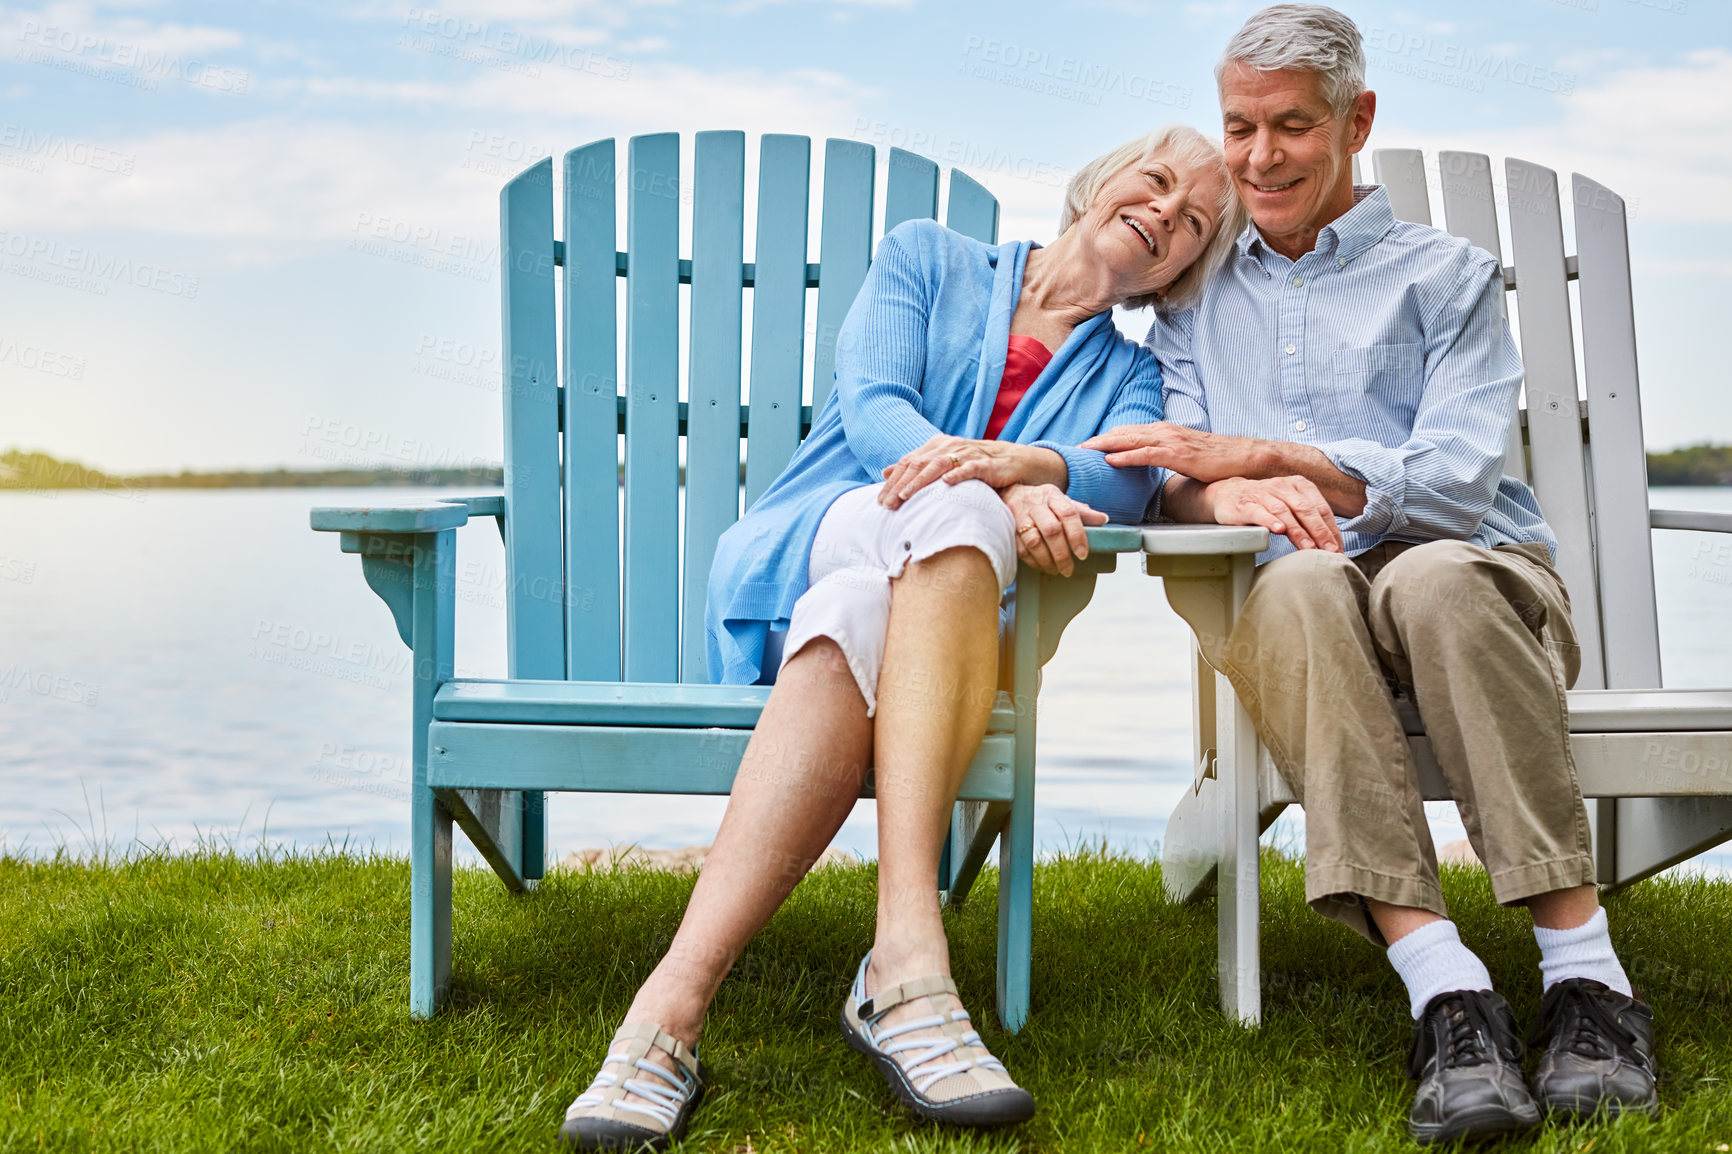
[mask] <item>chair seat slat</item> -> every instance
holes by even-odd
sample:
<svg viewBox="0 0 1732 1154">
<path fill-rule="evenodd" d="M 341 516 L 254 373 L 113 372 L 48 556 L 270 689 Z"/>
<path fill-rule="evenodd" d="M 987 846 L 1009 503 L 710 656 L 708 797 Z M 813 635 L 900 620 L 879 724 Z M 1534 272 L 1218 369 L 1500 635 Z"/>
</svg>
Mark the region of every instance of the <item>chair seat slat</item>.
<svg viewBox="0 0 1732 1154">
<path fill-rule="evenodd" d="M 435 698 L 433 716 L 440 720 L 532 724 L 603 725 L 650 725 L 680 727 L 753 727 L 771 691 L 769 686 L 462 679 L 445 683 Z M 1000 691 L 988 724 L 988 732 L 1012 732 L 1015 724 L 1015 710 L 1010 694 Z"/>
</svg>

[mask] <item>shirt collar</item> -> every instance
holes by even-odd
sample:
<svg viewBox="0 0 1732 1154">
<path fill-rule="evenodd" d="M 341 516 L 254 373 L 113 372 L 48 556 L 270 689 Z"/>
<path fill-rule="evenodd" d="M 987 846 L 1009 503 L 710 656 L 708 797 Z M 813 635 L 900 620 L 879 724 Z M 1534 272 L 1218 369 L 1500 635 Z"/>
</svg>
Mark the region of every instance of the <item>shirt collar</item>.
<svg viewBox="0 0 1732 1154">
<path fill-rule="evenodd" d="M 1314 251 L 1326 254 L 1332 252 L 1342 264 L 1361 254 L 1382 239 L 1395 222 L 1386 189 L 1379 185 L 1354 185 L 1354 207 L 1320 230 Z M 1265 254 L 1275 252 L 1266 244 L 1254 223 L 1249 223 L 1237 242 L 1240 252 L 1263 264 Z"/>
</svg>

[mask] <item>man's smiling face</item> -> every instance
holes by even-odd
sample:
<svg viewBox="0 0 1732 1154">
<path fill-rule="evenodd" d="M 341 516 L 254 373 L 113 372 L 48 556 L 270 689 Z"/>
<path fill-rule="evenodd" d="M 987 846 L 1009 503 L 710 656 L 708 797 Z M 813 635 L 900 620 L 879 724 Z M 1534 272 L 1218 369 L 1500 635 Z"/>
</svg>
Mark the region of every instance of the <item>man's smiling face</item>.
<svg viewBox="0 0 1732 1154">
<path fill-rule="evenodd" d="M 1229 63 L 1221 75 L 1220 88 L 1226 156 L 1236 189 L 1264 238 L 1290 258 L 1310 250 L 1320 229 L 1352 207 L 1351 157 L 1364 145 L 1375 113 L 1375 95 L 1369 92 L 1359 94 L 1346 116 L 1336 117 L 1324 93 L 1320 74 L 1306 70 L 1259 70 L 1240 62 Z"/>
</svg>

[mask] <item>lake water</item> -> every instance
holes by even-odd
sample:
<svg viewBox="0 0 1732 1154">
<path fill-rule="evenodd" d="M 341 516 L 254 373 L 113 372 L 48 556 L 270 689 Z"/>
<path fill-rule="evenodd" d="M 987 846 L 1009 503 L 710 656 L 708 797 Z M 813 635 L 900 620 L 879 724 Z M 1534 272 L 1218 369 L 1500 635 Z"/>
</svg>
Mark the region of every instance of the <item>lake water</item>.
<svg viewBox="0 0 1732 1154">
<path fill-rule="evenodd" d="M 298 490 L 155 491 L 139 498 L 96 492 L 0 494 L 0 776 L 8 798 L 0 819 L 0 852 L 27 854 L 192 845 L 202 838 L 253 846 L 407 849 L 409 659 L 384 606 L 363 583 L 358 559 L 306 526 L 312 505 L 410 503 L 443 495 L 437 489 Z M 1188 631 L 1166 605 L 1159 584 L 1126 558 L 1071 628 L 1042 682 L 1036 834 L 1044 850 L 1097 842 L 1144 855 L 1158 845 L 1168 814 L 1190 779 Z M 1723 537 L 1687 531 L 1654 534 L 1665 684 L 1679 687 L 1732 685 L 1732 557 Z M 626 844 L 671 847 L 709 842 L 726 799 L 564 794 L 550 796 L 550 852 Z M 504 675 L 503 550 L 490 520 L 458 532 L 457 675 Z M 1652 495 L 1655 507 L 1732 509 L 1732 489 L 1662 489 Z M 869 857 L 876 846 L 872 806 L 861 803 L 837 843 Z M 1440 841 L 1463 836 L 1450 804 L 1429 808 Z M 1302 816 L 1292 810 L 1267 836 L 1288 845 L 1300 843 Z M 1699 863 L 1723 869 L 1732 855 L 1715 854 Z M 465 860 L 480 860 L 459 837 Z"/>
</svg>

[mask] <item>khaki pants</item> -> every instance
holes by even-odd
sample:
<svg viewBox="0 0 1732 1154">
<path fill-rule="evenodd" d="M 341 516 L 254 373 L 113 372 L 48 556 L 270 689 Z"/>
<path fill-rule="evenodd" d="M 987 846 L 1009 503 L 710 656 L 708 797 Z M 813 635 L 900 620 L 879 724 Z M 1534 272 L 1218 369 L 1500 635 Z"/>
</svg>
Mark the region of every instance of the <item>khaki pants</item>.
<svg viewBox="0 0 1732 1154">
<path fill-rule="evenodd" d="M 1532 895 L 1594 882 L 1590 832 L 1570 749 L 1565 691 L 1579 673 L 1580 657 L 1566 592 L 1543 544 L 1513 545 L 1487 549 L 1454 540 L 1417 545 L 1389 541 L 1356 558 L 1306 549 L 1262 565 L 1221 662 L 1281 773 L 1302 800 L 1306 816 L 1307 899 L 1314 908 L 1382 944 L 1361 897 L 1444 914 L 1436 861 L 1410 751 L 1392 698 L 1396 686 L 1416 704 L 1475 851 L 1486 864 L 1497 901 L 1515 905 Z"/>
</svg>

